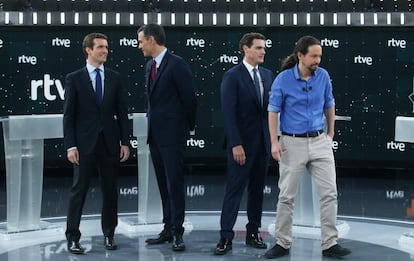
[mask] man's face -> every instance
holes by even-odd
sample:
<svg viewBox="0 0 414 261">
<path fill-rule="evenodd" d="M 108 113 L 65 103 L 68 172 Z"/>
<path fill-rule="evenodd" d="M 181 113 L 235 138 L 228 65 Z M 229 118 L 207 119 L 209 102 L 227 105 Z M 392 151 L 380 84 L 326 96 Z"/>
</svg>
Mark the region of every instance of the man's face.
<svg viewBox="0 0 414 261">
<path fill-rule="evenodd" d="M 266 52 L 265 41 L 260 39 L 254 39 L 250 48 L 246 45 L 243 46 L 244 56 L 245 60 L 250 64 L 254 66 L 255 66 L 264 62 L 264 57 Z"/>
<path fill-rule="evenodd" d="M 154 40 L 153 36 L 151 36 L 147 38 L 145 37 L 143 32 L 142 31 L 138 33 L 138 44 L 139 42 L 138 48 L 142 51 L 144 56 L 147 57 L 148 57 L 152 56 L 153 52 Z"/>
<path fill-rule="evenodd" d="M 86 51 L 88 55 L 88 59 L 91 63 L 102 64 L 107 61 L 108 49 L 108 45 L 107 40 L 99 38 L 96 38 L 93 40 L 94 44 L 92 49 L 87 47 L 86 46 Z"/>
<path fill-rule="evenodd" d="M 306 55 L 303 54 L 299 52 L 298 55 L 299 61 L 302 66 L 311 72 L 314 72 L 318 67 L 321 61 L 322 55 L 322 48 L 321 46 L 316 44 L 317 45 L 312 45 L 308 47 L 308 51 Z"/>
</svg>

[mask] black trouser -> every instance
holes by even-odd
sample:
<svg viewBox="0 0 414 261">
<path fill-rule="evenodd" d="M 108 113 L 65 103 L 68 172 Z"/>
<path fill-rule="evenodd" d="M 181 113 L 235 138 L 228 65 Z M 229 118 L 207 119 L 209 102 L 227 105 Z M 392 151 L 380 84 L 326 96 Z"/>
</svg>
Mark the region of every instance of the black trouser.
<svg viewBox="0 0 414 261">
<path fill-rule="evenodd" d="M 234 161 L 231 150 L 228 154 L 228 162 L 226 178 L 227 177 L 225 193 L 221 215 L 221 228 L 220 235 L 222 239 L 226 238 L 230 240 L 234 239 L 234 233 L 233 228 L 235 224 L 244 190 L 247 185 L 247 207 L 248 223 L 246 226 L 248 234 L 253 233 L 258 233 L 258 228 L 261 227 L 263 192 L 264 183 L 269 161 L 269 156 L 264 153 L 259 153 L 246 156 L 246 163 L 242 166 L 238 164 Z"/>
<path fill-rule="evenodd" d="M 79 241 L 81 235 L 79 227 L 83 208 L 91 179 L 97 168 L 100 177 L 102 194 L 103 201 L 102 203 L 101 222 L 102 231 L 105 236 L 113 237 L 115 229 L 117 225 L 117 206 L 118 202 L 117 179 L 119 168 L 119 156 L 111 155 L 106 147 L 102 133 L 98 138 L 93 153 L 86 155 L 80 154 L 80 158 L 79 165 L 74 165 L 73 180 L 68 210 L 66 237 L 68 241 Z"/>
<path fill-rule="evenodd" d="M 167 146 L 158 146 L 155 142 L 151 141 L 149 146 L 160 193 L 162 204 L 164 229 L 175 234 L 183 234 L 184 230 L 183 225 L 185 213 L 185 203 L 184 180 L 184 145 L 178 144 Z"/>
</svg>

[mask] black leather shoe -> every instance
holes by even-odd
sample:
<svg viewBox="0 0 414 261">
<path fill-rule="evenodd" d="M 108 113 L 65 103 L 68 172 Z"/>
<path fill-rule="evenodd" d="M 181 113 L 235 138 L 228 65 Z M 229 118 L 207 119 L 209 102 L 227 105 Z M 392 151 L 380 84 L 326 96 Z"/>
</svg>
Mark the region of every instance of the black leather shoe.
<svg viewBox="0 0 414 261">
<path fill-rule="evenodd" d="M 345 256 L 351 253 L 351 252 L 349 249 L 341 247 L 339 244 L 337 244 L 327 249 L 322 251 L 322 255 L 325 257 L 329 257 L 338 258 Z"/>
<path fill-rule="evenodd" d="M 265 253 L 265 257 L 268 259 L 271 259 L 281 257 L 289 254 L 289 249 L 286 249 L 281 246 L 277 244 L 274 245 L 276 246 L 274 246 Z"/>
<path fill-rule="evenodd" d="M 114 239 L 113 237 L 109 237 L 105 236 L 104 239 L 104 245 L 107 250 L 115 250 L 117 249 L 117 245 L 115 244 Z"/>
<path fill-rule="evenodd" d="M 69 241 L 67 244 L 68 251 L 72 253 L 73 254 L 84 254 L 85 250 L 80 244 L 79 242 L 75 241 Z"/>
<path fill-rule="evenodd" d="M 172 250 L 175 251 L 183 251 L 185 250 L 185 246 L 182 235 L 174 235 L 173 237 L 173 241 Z"/>
<path fill-rule="evenodd" d="M 173 238 L 171 232 L 164 230 L 159 233 L 159 234 L 157 238 L 150 238 L 145 241 L 148 245 L 160 244 L 169 243 L 173 242 Z"/>
<path fill-rule="evenodd" d="M 224 239 L 222 238 L 217 245 L 214 254 L 217 255 L 224 255 L 229 251 L 232 249 L 232 241 L 228 239 Z"/>
<path fill-rule="evenodd" d="M 245 240 L 246 245 L 252 246 L 252 247 L 261 249 L 265 249 L 267 248 L 267 244 L 263 242 L 263 240 L 258 232 L 253 234 L 248 234 L 246 237 L 246 242 Z"/>
</svg>

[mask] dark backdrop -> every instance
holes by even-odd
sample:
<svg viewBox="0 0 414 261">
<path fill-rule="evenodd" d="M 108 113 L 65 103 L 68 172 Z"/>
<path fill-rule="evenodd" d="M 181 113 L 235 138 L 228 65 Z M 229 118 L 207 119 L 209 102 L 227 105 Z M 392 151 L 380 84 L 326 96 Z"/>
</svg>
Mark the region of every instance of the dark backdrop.
<svg viewBox="0 0 414 261">
<path fill-rule="evenodd" d="M 414 88 L 414 36 L 412 28 L 330 27 L 299 28 L 287 27 L 277 27 L 255 28 L 251 27 L 235 28 L 166 27 L 167 47 L 172 51 L 184 57 L 192 68 L 199 101 L 196 135 L 188 141 L 187 160 L 189 164 L 224 164 L 223 137 L 223 124 L 220 109 L 220 83 L 223 73 L 242 59 L 237 47 L 240 38 L 245 32 L 258 31 L 267 36 L 267 52 L 264 65 L 277 74 L 281 60 L 291 52 L 295 42 L 299 37 L 309 34 L 322 40 L 323 48 L 322 66 L 330 72 L 336 100 L 337 115 L 347 116 L 337 121 L 334 149 L 338 165 L 344 167 L 414 168 L 412 161 L 413 144 L 394 142 L 395 116 L 412 116 L 414 104 L 408 99 Z M 62 113 L 65 74 L 85 65 L 85 59 L 81 47 L 83 36 L 94 31 L 107 34 L 109 38 L 110 55 L 106 65 L 122 73 L 128 92 L 128 112 L 145 112 L 146 104 L 143 67 L 146 60 L 137 48 L 136 27 L 9 27 L 1 27 L 0 40 L 0 116 L 30 114 Z M 45 167 L 68 166 L 61 138 L 45 142 Z M 129 164 L 136 164 L 135 149 Z M 0 161 L 4 169 L 4 157 Z"/>
</svg>

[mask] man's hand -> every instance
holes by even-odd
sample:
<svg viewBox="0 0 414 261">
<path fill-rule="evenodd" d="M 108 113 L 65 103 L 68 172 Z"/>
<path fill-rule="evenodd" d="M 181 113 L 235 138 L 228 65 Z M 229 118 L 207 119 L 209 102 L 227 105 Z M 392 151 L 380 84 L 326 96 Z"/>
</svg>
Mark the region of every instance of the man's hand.
<svg viewBox="0 0 414 261">
<path fill-rule="evenodd" d="M 120 161 L 122 162 L 126 161 L 129 157 L 130 152 L 129 151 L 129 147 L 125 145 L 121 145 L 120 150 Z"/>
<path fill-rule="evenodd" d="M 272 142 L 271 150 L 272 156 L 275 160 L 279 162 L 281 159 L 282 149 L 279 142 L 277 140 L 276 142 Z"/>
<path fill-rule="evenodd" d="M 240 165 L 244 165 L 246 161 L 246 157 L 245 152 L 242 145 L 238 145 L 234 147 L 233 146 L 232 151 L 234 160 Z"/>
<path fill-rule="evenodd" d="M 79 165 L 79 153 L 77 149 L 72 149 L 67 151 L 67 157 L 69 161 L 73 164 Z"/>
</svg>

